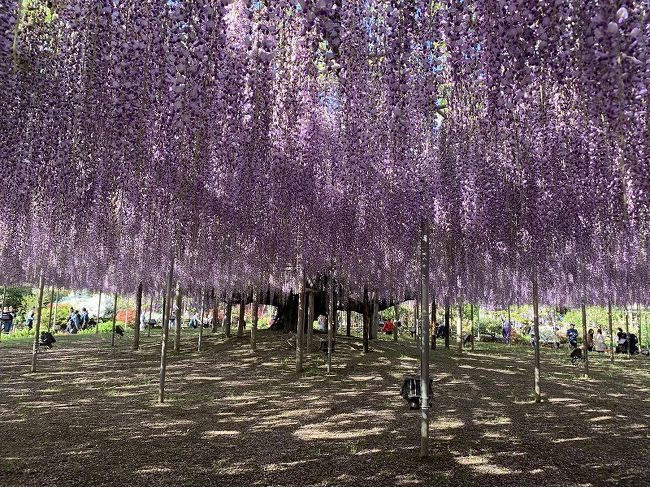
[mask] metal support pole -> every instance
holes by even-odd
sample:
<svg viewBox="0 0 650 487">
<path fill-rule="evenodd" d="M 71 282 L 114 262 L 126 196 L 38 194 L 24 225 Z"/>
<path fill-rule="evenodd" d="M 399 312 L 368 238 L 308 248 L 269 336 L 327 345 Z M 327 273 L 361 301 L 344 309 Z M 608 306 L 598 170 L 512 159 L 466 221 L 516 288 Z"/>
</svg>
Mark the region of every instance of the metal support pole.
<svg viewBox="0 0 650 487">
<path fill-rule="evenodd" d="M 429 284 L 429 238 L 427 224 L 423 221 L 421 225 L 420 260 L 420 271 L 421 289 L 420 295 L 421 303 L 421 344 L 420 348 L 421 358 L 421 369 L 420 373 L 421 393 L 420 424 L 420 457 L 426 457 L 428 453 L 429 429 L 429 399 L 430 395 L 429 386 Z"/>
<path fill-rule="evenodd" d="M 535 402 L 542 402 L 541 389 L 540 353 L 539 317 L 538 287 L 537 272 L 534 271 L 532 281 L 532 291 L 534 322 L 535 345 L 534 348 L 534 378 L 535 398 Z"/>
</svg>

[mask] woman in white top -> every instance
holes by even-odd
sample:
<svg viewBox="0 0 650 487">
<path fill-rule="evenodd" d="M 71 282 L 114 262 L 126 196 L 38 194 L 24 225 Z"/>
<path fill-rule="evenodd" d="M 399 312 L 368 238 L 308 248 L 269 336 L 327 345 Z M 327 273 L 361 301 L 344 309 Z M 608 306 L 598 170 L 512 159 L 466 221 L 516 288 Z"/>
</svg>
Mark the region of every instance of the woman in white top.
<svg viewBox="0 0 650 487">
<path fill-rule="evenodd" d="M 604 337 L 600 328 L 598 328 L 593 340 L 593 344 L 595 352 L 604 352 L 606 349 Z"/>
</svg>

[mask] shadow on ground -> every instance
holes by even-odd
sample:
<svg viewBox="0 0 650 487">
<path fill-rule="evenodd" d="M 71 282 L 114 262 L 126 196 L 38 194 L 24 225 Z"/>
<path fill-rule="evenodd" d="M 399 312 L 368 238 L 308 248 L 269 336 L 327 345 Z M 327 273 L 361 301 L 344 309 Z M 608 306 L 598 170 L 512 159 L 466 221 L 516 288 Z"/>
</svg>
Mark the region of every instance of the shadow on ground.
<svg viewBox="0 0 650 487">
<path fill-rule="evenodd" d="M 13 486 L 108 485 L 340 486 L 413 485 L 644 485 L 649 473 L 650 363 L 641 357 L 609 364 L 604 356 L 592 357 L 592 377 L 586 381 L 568 361 L 565 352 L 543 351 L 545 403 L 532 403 L 532 356 L 529 349 L 482 345 L 483 350 L 459 356 L 443 349 L 432 352 L 431 364 L 434 386 L 431 457 L 419 461 L 417 411 L 410 411 L 398 393 L 403 377 L 418 374 L 417 348 L 404 342 L 376 341 L 373 352 L 363 356 L 358 340 L 339 338 L 332 375 L 326 375 L 322 355 L 313 354 L 301 376 L 294 373 L 294 354 L 282 334 L 258 332 L 258 352 L 249 351 L 248 340 L 207 334 L 203 353 L 195 352 L 195 335 L 185 334 L 182 353 L 169 355 L 166 405 L 157 405 L 159 337 L 145 337 L 141 351 L 132 353 L 128 336 L 113 350 L 106 336 L 61 337 L 53 350 L 39 354 L 39 373 L 28 373 L 31 356 L 27 342 L 2 343 L 0 446 L 0 484 Z"/>
</svg>

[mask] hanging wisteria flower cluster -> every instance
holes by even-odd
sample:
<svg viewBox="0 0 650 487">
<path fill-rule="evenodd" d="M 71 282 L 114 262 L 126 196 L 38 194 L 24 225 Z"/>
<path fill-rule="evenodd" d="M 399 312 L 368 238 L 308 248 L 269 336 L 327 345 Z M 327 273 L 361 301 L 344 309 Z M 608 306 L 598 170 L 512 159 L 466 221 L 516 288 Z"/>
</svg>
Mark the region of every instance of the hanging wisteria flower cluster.
<svg viewBox="0 0 650 487">
<path fill-rule="evenodd" d="M 82 0 L 0 0 L 0 159 L 2 178 L 0 253 L 4 281 L 32 281 L 41 269 L 49 281 L 74 287 L 133 291 L 140 281 L 149 289 L 161 289 L 171 256 L 175 256 L 179 279 L 189 288 L 212 287 L 225 294 L 253 288 L 295 289 L 300 266 L 309 277 L 334 270 L 341 286 L 358 297 L 365 286 L 387 300 L 401 298 L 416 289 L 419 222 L 431 227 L 431 281 L 436 297 L 505 304 L 530 297 L 531 275 L 538 275 L 545 302 L 648 303 L 648 224 L 650 220 L 650 110 L 650 10 L 645 1 L 505 0 Z"/>
</svg>

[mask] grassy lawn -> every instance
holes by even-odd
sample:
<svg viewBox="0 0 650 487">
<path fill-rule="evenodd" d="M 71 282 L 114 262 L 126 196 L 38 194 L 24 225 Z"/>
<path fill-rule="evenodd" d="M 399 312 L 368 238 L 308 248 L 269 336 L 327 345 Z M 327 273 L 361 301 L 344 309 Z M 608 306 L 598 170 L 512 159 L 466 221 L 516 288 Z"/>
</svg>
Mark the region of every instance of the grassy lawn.
<svg viewBox="0 0 650 487">
<path fill-rule="evenodd" d="M 138 352 L 132 352 L 130 334 L 110 348 L 110 334 L 59 336 L 54 349 L 39 354 L 39 373 L 29 374 L 31 339 L 18 337 L 1 343 L 2 371 L 0 375 L 0 485 L 15 486 L 106 485 L 283 485 L 290 486 L 463 485 L 643 485 L 650 472 L 649 452 L 650 390 L 650 361 L 645 357 L 619 358 L 611 365 L 607 357 L 591 355 L 591 379 L 583 379 L 581 369 L 570 365 L 567 351 L 542 350 L 544 403 L 532 403 L 532 349 L 477 342 L 475 352 L 459 355 L 440 347 L 430 354 L 434 389 L 430 458 L 418 460 L 418 411 L 410 411 L 398 393 L 403 379 L 418 373 L 417 350 L 412 339 L 403 336 L 397 343 L 386 337 L 373 344 L 373 352 L 363 356 L 358 338 L 338 339 L 333 375 L 326 375 L 323 357 L 317 352 L 307 359 L 304 375 L 294 373 L 294 354 L 282 334 L 264 331 L 258 333 L 258 352 L 249 351 L 248 338 L 236 339 L 205 332 L 205 351 L 196 353 L 196 332 L 183 331 L 182 353 L 169 355 L 166 405 L 156 405 L 159 359 L 159 330 L 154 330 Z"/>
</svg>

